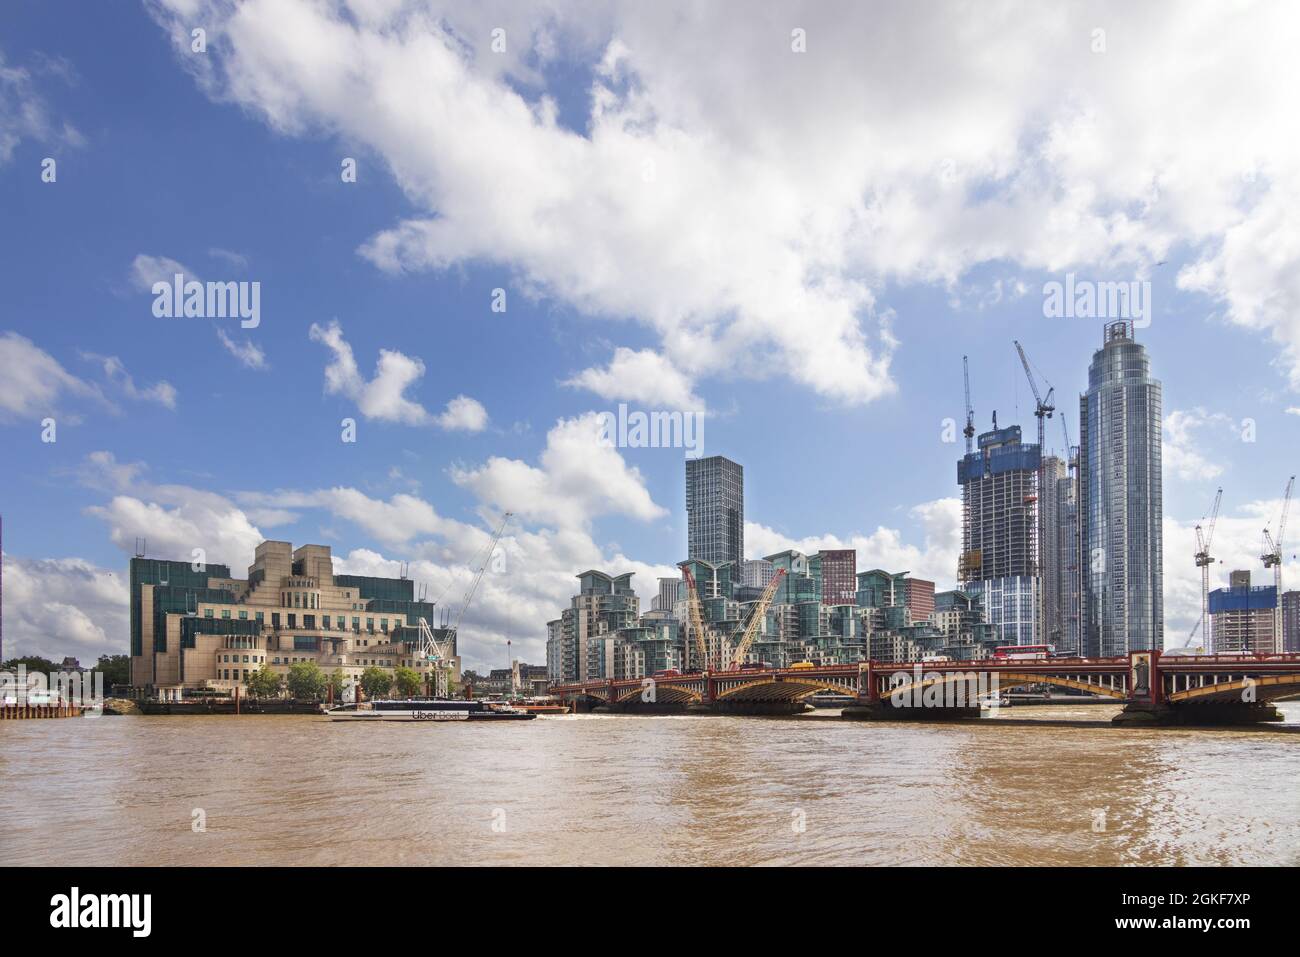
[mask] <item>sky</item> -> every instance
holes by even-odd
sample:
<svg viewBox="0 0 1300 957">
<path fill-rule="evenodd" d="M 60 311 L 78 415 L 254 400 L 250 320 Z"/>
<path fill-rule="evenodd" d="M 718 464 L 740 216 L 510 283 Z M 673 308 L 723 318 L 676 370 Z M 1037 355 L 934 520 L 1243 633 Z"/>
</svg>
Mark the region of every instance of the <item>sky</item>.
<svg viewBox="0 0 1300 957">
<path fill-rule="evenodd" d="M 228 563 L 241 578 L 263 538 L 331 545 L 338 572 L 410 576 L 455 608 L 494 529 L 509 510 L 502 548 L 461 626 L 466 667 L 504 667 L 509 655 L 542 663 L 546 631 L 589 568 L 632 573 L 645 605 L 685 551 L 684 448 L 613 447 L 600 436 L 601 413 L 678 410 L 701 418 L 702 451 L 744 464 L 748 558 L 787 548 L 856 547 L 860 568 L 887 567 L 953 586 L 960 540 L 962 357 L 968 355 L 977 428 L 1019 423 L 1033 441 L 1033 397 L 1012 342 L 1020 341 L 1059 412 L 1047 425 L 1048 451 L 1078 440 L 1078 402 L 1103 319 L 1052 316 L 1044 290 L 1072 275 L 1083 282 L 1149 282 L 1149 306 L 1136 331 L 1163 386 L 1166 642 L 1181 645 L 1200 613 L 1193 530 L 1223 486 L 1213 577 L 1247 567 L 1262 584 L 1261 529 L 1276 526 L 1300 431 L 1300 70 L 1300 10 L 1287 3 L 963 4 L 735 3 L 442 3 L 411 0 L 148 0 L 140 5 L 21 0 L 0 6 L 0 512 L 4 527 L 4 652 L 94 657 L 127 649 L 127 563 L 141 537 L 153 557 Z M 158 315 L 154 285 L 180 272 L 190 281 L 258 284 L 257 318 Z M 1300 587 L 1289 544 L 1284 584 Z"/>
</svg>

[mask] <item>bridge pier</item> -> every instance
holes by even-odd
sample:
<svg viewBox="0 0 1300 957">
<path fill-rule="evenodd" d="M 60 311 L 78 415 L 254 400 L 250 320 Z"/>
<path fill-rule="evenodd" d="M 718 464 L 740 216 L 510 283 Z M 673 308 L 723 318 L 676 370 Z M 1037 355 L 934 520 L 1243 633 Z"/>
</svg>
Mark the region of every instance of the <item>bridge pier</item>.
<svg viewBox="0 0 1300 957">
<path fill-rule="evenodd" d="M 1237 726 L 1283 721 L 1284 717 L 1271 702 L 1211 702 L 1175 705 L 1145 701 L 1135 701 L 1127 704 L 1123 710 L 1112 719 L 1112 723 L 1118 725 L 1163 727 L 1174 726 L 1202 727 Z"/>
</svg>

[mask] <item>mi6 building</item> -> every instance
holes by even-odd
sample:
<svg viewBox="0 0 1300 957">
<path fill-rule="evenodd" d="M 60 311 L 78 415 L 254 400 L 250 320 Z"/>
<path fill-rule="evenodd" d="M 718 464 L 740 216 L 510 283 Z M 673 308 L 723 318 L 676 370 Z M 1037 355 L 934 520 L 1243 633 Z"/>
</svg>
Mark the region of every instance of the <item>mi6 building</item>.
<svg viewBox="0 0 1300 957">
<path fill-rule="evenodd" d="M 417 655 L 420 618 L 433 625 L 433 604 L 416 600 L 411 580 L 334 574 L 330 547 L 307 544 L 296 549 L 288 542 L 266 541 L 258 545 L 246 579 L 233 578 L 228 566 L 134 557 L 130 565 L 131 685 L 166 698 L 188 690 L 234 691 L 261 667 L 285 675 L 294 663 L 311 661 L 328 673 L 337 670 L 354 679 L 370 666 L 388 669 L 405 666 L 427 675 L 431 666 Z M 435 636 L 442 640 L 448 635 L 434 628 Z M 459 673 L 459 658 L 453 658 L 453 668 Z"/>
</svg>

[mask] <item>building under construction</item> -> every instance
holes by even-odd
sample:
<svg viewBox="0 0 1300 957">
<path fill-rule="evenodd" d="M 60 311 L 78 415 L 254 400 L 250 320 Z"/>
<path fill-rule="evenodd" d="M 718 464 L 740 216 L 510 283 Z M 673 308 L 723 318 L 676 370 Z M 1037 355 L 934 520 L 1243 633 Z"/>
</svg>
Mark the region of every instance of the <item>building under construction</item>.
<svg viewBox="0 0 1300 957">
<path fill-rule="evenodd" d="M 1021 443 L 1021 430 L 1017 425 L 1000 429 L 996 428 L 979 436 L 977 447 L 958 462 L 958 479 L 963 495 L 963 542 L 959 573 L 963 591 L 979 595 L 995 637 L 1001 644 L 1039 644 L 1038 619 L 1041 598 L 1037 570 L 1036 537 L 1040 451 L 1038 445 Z"/>
</svg>

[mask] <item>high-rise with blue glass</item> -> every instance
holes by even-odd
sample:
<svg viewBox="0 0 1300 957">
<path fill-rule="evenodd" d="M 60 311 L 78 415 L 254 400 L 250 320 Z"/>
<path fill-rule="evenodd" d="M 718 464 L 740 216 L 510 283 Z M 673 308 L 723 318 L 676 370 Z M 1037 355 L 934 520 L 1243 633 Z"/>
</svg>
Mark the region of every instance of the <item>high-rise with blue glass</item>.
<svg viewBox="0 0 1300 957">
<path fill-rule="evenodd" d="M 1125 655 L 1131 650 L 1163 649 L 1162 500 L 1162 386 L 1151 374 L 1147 351 L 1135 341 L 1130 321 L 1115 321 L 1105 326 L 1102 348 L 1092 355 L 1087 392 L 1081 397 L 1078 507 L 1081 541 L 1081 630 L 1085 653 L 1094 656 Z"/>
</svg>

